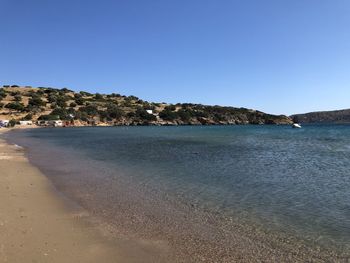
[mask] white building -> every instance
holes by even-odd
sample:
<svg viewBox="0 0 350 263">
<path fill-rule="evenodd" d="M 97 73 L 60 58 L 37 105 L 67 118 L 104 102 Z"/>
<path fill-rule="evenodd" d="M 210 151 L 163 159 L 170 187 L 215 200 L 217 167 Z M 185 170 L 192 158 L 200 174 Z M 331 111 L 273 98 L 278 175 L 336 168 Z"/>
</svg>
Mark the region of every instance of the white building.
<svg viewBox="0 0 350 263">
<path fill-rule="evenodd" d="M 9 123 L 9 120 L 0 120 L 0 127 L 7 127 Z"/>
<path fill-rule="evenodd" d="M 63 126 L 63 122 L 60 120 L 39 120 L 38 123 L 39 126 L 46 126 L 51 127 L 49 126 L 53 127 L 51 126 L 56 127 L 61 127 Z"/>
<path fill-rule="evenodd" d="M 50 121 L 50 125 L 51 124 L 55 127 L 62 127 L 63 126 L 63 122 L 60 120 L 53 120 L 55 121 Z"/>
<path fill-rule="evenodd" d="M 19 123 L 21 126 L 32 125 L 33 125 L 33 122 L 31 121 L 19 121 Z"/>
</svg>

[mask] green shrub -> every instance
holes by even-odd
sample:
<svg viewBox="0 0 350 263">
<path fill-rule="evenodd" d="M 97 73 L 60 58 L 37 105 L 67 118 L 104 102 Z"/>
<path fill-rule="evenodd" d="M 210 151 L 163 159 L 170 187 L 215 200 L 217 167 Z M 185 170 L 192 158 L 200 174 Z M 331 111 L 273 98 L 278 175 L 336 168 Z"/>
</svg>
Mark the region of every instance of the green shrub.
<svg viewBox="0 0 350 263">
<path fill-rule="evenodd" d="M 170 111 L 175 111 L 176 110 L 176 106 L 174 105 L 168 105 L 170 106 L 166 106 L 165 109 L 165 110 Z"/>
<path fill-rule="evenodd" d="M 0 99 L 1 99 L 6 97 L 6 91 L 5 90 L 1 88 L 0 91 Z"/>
<path fill-rule="evenodd" d="M 8 126 L 10 127 L 14 127 L 17 123 L 18 122 L 14 119 L 11 119 L 9 122 Z"/>
<path fill-rule="evenodd" d="M 59 120 L 59 116 L 57 115 L 53 115 L 49 114 L 51 115 L 42 115 L 37 119 L 40 120 L 46 121 L 55 120 Z"/>
<path fill-rule="evenodd" d="M 81 91 L 80 90 L 80 94 L 83 96 L 90 97 L 94 95 L 92 94 L 87 92 Z"/>
<path fill-rule="evenodd" d="M 121 97 L 121 95 L 116 93 L 112 93 L 112 94 L 106 96 L 109 98 L 117 98 Z"/>
<path fill-rule="evenodd" d="M 50 93 L 47 98 L 49 103 L 53 103 L 57 101 L 57 95 L 53 93 Z"/>
<path fill-rule="evenodd" d="M 57 108 L 55 109 L 49 114 L 55 116 L 60 116 L 58 117 L 62 120 L 67 120 L 71 119 L 71 114 L 74 115 L 74 109 L 67 109 L 69 110 L 62 108 Z"/>
<path fill-rule="evenodd" d="M 22 96 L 20 95 L 15 95 L 14 98 L 14 100 L 18 102 L 22 100 Z"/>
<path fill-rule="evenodd" d="M 112 119 L 118 119 L 125 115 L 124 111 L 117 106 L 113 104 L 109 104 L 108 103 L 106 112 L 108 117 Z"/>
<path fill-rule="evenodd" d="M 57 90 L 56 89 L 48 88 L 40 87 L 38 88 L 44 91 L 44 93 L 49 94 L 56 94 L 57 92 Z"/>
<path fill-rule="evenodd" d="M 12 102 L 8 103 L 5 107 L 6 108 L 19 111 L 24 111 L 25 108 L 23 104 L 19 102 Z"/>
<path fill-rule="evenodd" d="M 84 107 L 82 107 L 78 110 L 81 112 L 85 112 L 88 116 L 94 116 L 98 114 L 98 111 L 96 106 L 94 105 L 88 105 Z"/>
<path fill-rule="evenodd" d="M 33 116 L 31 113 L 28 114 L 22 119 L 26 121 L 32 120 Z"/>
<path fill-rule="evenodd" d="M 78 98 L 75 98 L 75 103 L 78 105 L 84 105 L 85 101 L 82 97 Z"/>
<path fill-rule="evenodd" d="M 44 91 L 42 89 L 38 89 L 40 90 L 37 90 L 36 94 L 40 96 L 44 95 Z"/>
<path fill-rule="evenodd" d="M 64 96 L 57 96 L 56 100 L 56 104 L 58 107 L 62 107 L 63 108 L 67 107 L 66 100 L 67 102 L 68 98 Z"/>
<path fill-rule="evenodd" d="M 131 95 L 127 97 L 127 99 L 137 101 L 139 100 L 139 98 L 135 96 Z"/>
<path fill-rule="evenodd" d="M 87 121 L 88 121 L 88 117 L 89 117 L 87 113 L 86 112 L 78 111 L 75 113 L 75 117 L 74 118 L 78 120 Z"/>
<path fill-rule="evenodd" d="M 110 117 L 106 111 L 99 111 L 99 117 L 101 121 L 112 121 L 113 119 L 114 118 Z"/>
<path fill-rule="evenodd" d="M 53 109 L 57 108 L 57 106 L 56 102 L 52 102 L 54 103 L 51 103 L 50 108 Z"/>
<path fill-rule="evenodd" d="M 104 98 L 102 97 L 104 96 L 98 93 L 95 94 L 95 99 L 98 100 L 103 100 Z"/>
<path fill-rule="evenodd" d="M 147 111 L 145 109 L 138 107 L 134 115 L 137 118 L 142 119 L 140 120 L 155 121 L 156 119 L 156 117 L 152 114 L 147 113 Z"/>
<path fill-rule="evenodd" d="M 172 121 L 178 118 L 178 113 L 170 110 L 168 109 L 164 109 L 163 111 L 159 113 L 159 117 L 163 119 L 163 120 Z"/>
<path fill-rule="evenodd" d="M 62 88 L 61 91 L 65 93 L 69 93 L 74 91 L 67 89 L 69 88 Z"/>
<path fill-rule="evenodd" d="M 32 98 L 29 99 L 28 104 L 30 106 L 37 106 L 35 107 L 45 106 L 46 104 L 47 103 L 43 101 L 40 96 L 36 95 L 33 95 Z"/>
<path fill-rule="evenodd" d="M 133 105 L 131 101 L 126 100 L 122 102 L 121 105 L 125 107 L 132 107 Z"/>
<path fill-rule="evenodd" d="M 18 91 L 11 91 L 10 94 L 12 96 L 20 95 L 20 92 Z"/>
<path fill-rule="evenodd" d="M 191 121 L 189 120 L 191 119 L 193 115 L 192 115 L 191 111 L 186 110 L 182 109 L 180 109 L 177 113 L 181 120 L 185 122 Z"/>
<path fill-rule="evenodd" d="M 121 95 L 119 94 L 113 93 L 112 92 L 111 97 L 121 97 Z"/>
<path fill-rule="evenodd" d="M 144 108 L 148 110 L 155 110 L 155 106 L 153 104 L 146 102 L 141 103 L 143 104 L 143 108 Z"/>
</svg>

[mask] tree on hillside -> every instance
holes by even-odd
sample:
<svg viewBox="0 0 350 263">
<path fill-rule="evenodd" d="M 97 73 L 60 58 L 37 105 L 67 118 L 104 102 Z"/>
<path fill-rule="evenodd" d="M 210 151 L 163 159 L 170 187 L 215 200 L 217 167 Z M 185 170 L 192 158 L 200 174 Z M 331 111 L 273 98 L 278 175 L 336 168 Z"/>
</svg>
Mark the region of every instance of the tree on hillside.
<svg viewBox="0 0 350 263">
<path fill-rule="evenodd" d="M 126 99 L 131 100 L 138 101 L 139 99 L 139 98 L 133 95 L 128 96 Z"/>
<path fill-rule="evenodd" d="M 43 90 L 44 93 L 49 94 L 54 94 L 58 93 L 58 90 L 56 89 L 50 88 L 46 88 L 42 87 L 40 88 L 39 86 L 39 89 Z"/>
<path fill-rule="evenodd" d="M 57 100 L 57 95 L 53 93 L 50 93 L 47 98 L 48 102 L 51 103 L 55 103 Z"/>
<path fill-rule="evenodd" d="M 6 91 L 5 90 L 1 88 L 0 91 L 0 99 L 2 99 L 6 97 Z"/>
<path fill-rule="evenodd" d="M 61 91 L 65 93 L 69 93 L 74 91 L 67 89 L 69 88 L 62 88 Z"/>
<path fill-rule="evenodd" d="M 113 119 L 118 119 L 125 115 L 124 111 L 117 106 L 113 104 L 109 104 L 108 103 L 106 112 L 108 116 L 109 117 Z"/>
<path fill-rule="evenodd" d="M 77 111 L 75 114 L 74 120 L 75 119 L 77 120 L 88 121 L 89 116 L 88 115 L 86 112 L 82 111 Z"/>
<path fill-rule="evenodd" d="M 163 119 L 163 120 L 172 121 L 178 118 L 179 117 L 177 112 L 172 111 L 168 109 L 164 109 L 163 111 L 159 113 L 159 117 Z"/>
<path fill-rule="evenodd" d="M 189 110 L 184 109 L 180 109 L 177 113 L 181 120 L 185 122 L 191 121 L 190 120 L 193 116 L 192 112 Z"/>
<path fill-rule="evenodd" d="M 176 110 L 176 106 L 174 105 L 168 105 L 170 106 L 166 106 L 165 109 L 165 110 L 170 111 L 175 111 Z"/>
<path fill-rule="evenodd" d="M 104 98 L 102 97 L 104 96 L 98 93 L 95 94 L 95 99 L 98 100 L 103 100 Z"/>
<path fill-rule="evenodd" d="M 50 115 L 59 116 L 60 119 L 63 120 L 68 120 L 72 119 L 75 115 L 75 110 L 71 108 L 70 109 L 60 108 L 55 108 L 50 114 Z"/>
<path fill-rule="evenodd" d="M 35 94 L 35 95 L 32 96 L 32 98 L 30 98 L 28 102 L 28 106 L 32 106 L 36 107 L 34 106 L 38 107 L 45 106 L 46 104 L 46 102 L 41 99 L 41 97 Z"/>
<path fill-rule="evenodd" d="M 134 114 L 135 117 L 142 120 L 150 121 L 154 121 L 156 120 L 156 116 L 152 115 L 154 114 L 149 114 L 144 108 L 138 107 Z"/>
<path fill-rule="evenodd" d="M 109 95 L 107 95 L 113 98 L 121 97 L 121 95 L 119 94 L 113 93 Z"/>
<path fill-rule="evenodd" d="M 32 120 L 33 116 L 30 112 L 29 114 L 27 114 L 24 118 L 23 116 L 23 120 L 27 121 Z"/>
<path fill-rule="evenodd" d="M 10 94 L 12 96 L 20 95 L 20 92 L 18 91 L 11 91 Z"/>
<path fill-rule="evenodd" d="M 14 98 L 15 101 L 20 102 L 22 100 L 22 96 L 18 94 L 19 95 L 15 95 Z"/>
<path fill-rule="evenodd" d="M 85 101 L 83 98 L 76 98 L 75 101 L 76 104 L 79 105 L 84 105 Z"/>
<path fill-rule="evenodd" d="M 83 96 L 90 97 L 94 95 L 88 92 L 82 91 L 80 91 L 80 94 Z"/>
<path fill-rule="evenodd" d="M 24 111 L 25 109 L 24 105 L 22 103 L 18 102 L 12 102 L 8 103 L 5 107 L 6 108 L 18 111 Z"/>
<path fill-rule="evenodd" d="M 79 108 L 80 113 L 81 112 L 85 112 L 88 116 L 95 116 L 99 113 L 98 112 L 97 106 L 93 105 L 94 104 L 90 104 L 84 107 Z"/>
<path fill-rule="evenodd" d="M 40 90 L 37 90 L 36 94 L 41 97 L 41 96 L 45 94 L 43 90 L 42 89 L 38 89 Z"/>
<path fill-rule="evenodd" d="M 53 120 L 58 120 L 60 119 L 58 115 L 53 115 L 49 114 L 51 115 L 43 115 L 39 116 L 38 120 L 48 121 Z"/>
<path fill-rule="evenodd" d="M 8 124 L 9 127 L 14 127 L 17 123 L 18 122 L 14 119 L 11 119 Z"/>
<path fill-rule="evenodd" d="M 56 104 L 58 107 L 62 107 L 63 108 L 67 107 L 66 101 L 67 103 L 68 98 L 65 96 L 58 95 L 56 98 Z"/>
</svg>

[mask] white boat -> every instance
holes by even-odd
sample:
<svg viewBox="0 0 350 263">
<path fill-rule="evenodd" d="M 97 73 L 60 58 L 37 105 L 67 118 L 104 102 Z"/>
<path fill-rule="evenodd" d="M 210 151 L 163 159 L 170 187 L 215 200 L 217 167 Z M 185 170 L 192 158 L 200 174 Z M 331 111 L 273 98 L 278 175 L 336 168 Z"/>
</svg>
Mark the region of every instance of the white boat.
<svg viewBox="0 0 350 263">
<path fill-rule="evenodd" d="M 301 125 L 297 123 L 293 123 L 292 128 L 301 128 Z"/>
</svg>

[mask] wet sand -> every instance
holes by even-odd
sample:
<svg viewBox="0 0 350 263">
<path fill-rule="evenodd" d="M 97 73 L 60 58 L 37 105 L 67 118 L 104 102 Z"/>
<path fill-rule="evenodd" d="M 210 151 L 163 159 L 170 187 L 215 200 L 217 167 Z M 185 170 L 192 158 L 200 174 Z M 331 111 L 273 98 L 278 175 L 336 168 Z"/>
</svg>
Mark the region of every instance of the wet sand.
<svg viewBox="0 0 350 263">
<path fill-rule="evenodd" d="M 1 135 L 6 130 L 0 130 L 0 261 L 13 263 L 20 262 L 138 262 L 154 262 L 158 261 L 147 248 L 130 243 L 117 240 L 106 235 L 87 220 L 89 214 L 81 208 L 71 204 L 56 192 L 49 180 L 36 168 L 30 164 L 24 154 L 24 150 L 14 145 L 10 145 L 1 139 Z"/>
</svg>

